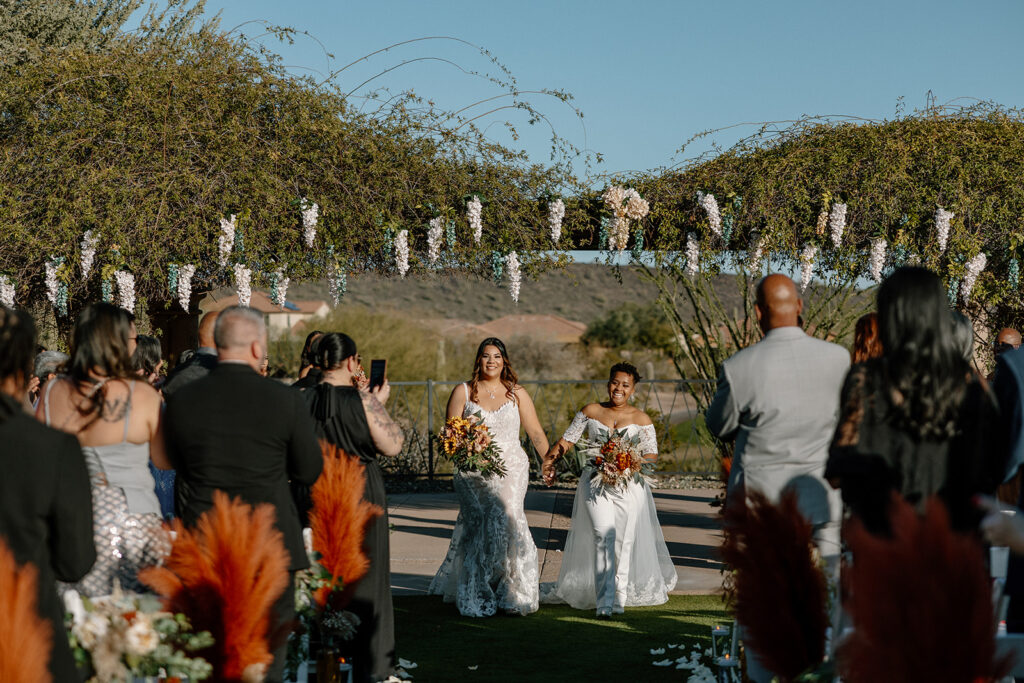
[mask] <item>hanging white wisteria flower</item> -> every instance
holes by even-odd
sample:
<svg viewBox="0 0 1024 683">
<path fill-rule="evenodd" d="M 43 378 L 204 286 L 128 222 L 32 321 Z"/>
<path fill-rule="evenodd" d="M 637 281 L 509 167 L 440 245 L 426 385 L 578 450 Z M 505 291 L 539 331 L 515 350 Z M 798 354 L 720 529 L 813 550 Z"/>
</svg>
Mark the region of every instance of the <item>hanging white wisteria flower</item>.
<svg viewBox="0 0 1024 683">
<path fill-rule="evenodd" d="M 829 217 L 829 223 L 831 239 L 833 246 L 838 248 L 842 241 L 842 236 L 846 226 L 847 204 L 837 202 L 832 205 Z"/>
<path fill-rule="evenodd" d="M 408 230 L 400 230 L 395 237 L 394 243 L 396 266 L 401 277 L 404 277 L 409 268 L 409 257 L 408 234 Z"/>
<path fill-rule="evenodd" d="M 966 270 L 961 284 L 960 293 L 962 300 L 965 305 L 969 303 L 971 293 L 979 274 L 983 271 L 987 264 L 987 257 L 982 251 L 966 263 Z"/>
<path fill-rule="evenodd" d="M 644 199 L 640 195 L 634 188 L 628 188 L 625 193 L 625 203 L 623 208 L 624 216 L 631 220 L 642 220 L 649 212 L 649 203 Z"/>
<path fill-rule="evenodd" d="M 428 246 L 428 256 L 431 264 L 435 264 L 440 255 L 444 226 L 442 217 L 435 217 L 429 221 L 427 238 Z"/>
<path fill-rule="evenodd" d="M 177 294 L 179 303 L 185 312 L 189 310 L 190 301 L 192 289 L 192 279 L 196 269 L 195 265 L 189 264 L 181 265 L 178 272 Z"/>
<path fill-rule="evenodd" d="M 607 209 L 615 215 L 620 215 L 623 211 L 622 203 L 626 198 L 626 190 L 620 186 L 612 185 L 607 188 L 602 195 L 603 200 Z"/>
<path fill-rule="evenodd" d="M 235 285 L 238 296 L 238 301 L 239 305 L 248 307 L 250 305 L 252 293 L 251 288 L 251 271 L 247 266 L 242 263 L 236 263 L 234 266 Z"/>
<path fill-rule="evenodd" d="M 80 245 L 81 251 L 80 260 L 82 271 L 82 279 L 87 279 L 91 271 L 94 261 L 98 237 L 94 235 L 93 230 L 87 230 L 84 234 Z"/>
<path fill-rule="evenodd" d="M 608 249 L 621 251 L 625 249 L 628 243 L 629 235 L 629 219 L 624 216 L 615 216 L 612 220 L 608 238 Z"/>
<path fill-rule="evenodd" d="M 312 247 L 315 239 L 318 219 L 319 207 L 315 202 L 310 202 L 305 198 L 303 198 L 300 205 L 302 218 L 303 230 L 303 239 L 306 247 Z"/>
<path fill-rule="evenodd" d="M 951 219 L 955 217 L 955 212 L 945 211 L 942 207 L 938 207 L 935 216 L 935 222 L 936 236 L 940 253 L 945 251 L 947 247 L 950 228 Z"/>
<path fill-rule="evenodd" d="M 218 259 L 221 267 L 225 267 L 227 263 L 234 246 L 236 228 L 237 216 L 233 213 L 228 220 L 221 218 L 220 223 L 221 232 L 218 243 Z"/>
<path fill-rule="evenodd" d="M 332 305 L 336 307 L 345 293 L 347 288 L 347 274 L 336 264 L 332 267 L 332 272 L 328 279 L 329 292 L 333 303 Z"/>
<path fill-rule="evenodd" d="M 553 202 L 549 204 L 548 222 L 549 222 L 551 238 L 556 247 L 560 239 L 563 219 L 565 214 L 565 205 L 562 199 L 558 198 Z"/>
<path fill-rule="evenodd" d="M 760 270 L 763 254 L 765 237 L 759 233 L 756 232 L 751 235 L 751 242 L 754 244 L 753 248 L 749 253 L 749 268 L 753 270 Z"/>
<path fill-rule="evenodd" d="M 710 193 L 706 194 L 698 190 L 697 195 L 698 202 L 705 211 L 708 218 L 710 228 L 714 234 L 720 237 L 722 236 L 722 220 L 718 203 L 714 195 Z"/>
<path fill-rule="evenodd" d="M 686 258 L 685 271 L 688 276 L 692 278 L 698 274 L 700 265 L 700 251 L 699 242 L 696 237 L 695 233 L 691 232 L 687 234 L 686 249 Z"/>
<path fill-rule="evenodd" d="M 63 262 L 63 257 L 52 257 L 45 263 L 45 282 L 47 293 L 47 298 L 53 306 L 58 306 L 58 301 L 59 282 L 58 279 L 58 270 Z"/>
<path fill-rule="evenodd" d="M 882 278 L 882 273 L 886 258 L 887 242 L 885 238 L 872 238 L 871 242 L 869 262 L 869 271 L 872 279 L 876 282 L 881 282 Z"/>
<path fill-rule="evenodd" d="M 512 250 L 506 258 L 506 266 L 509 278 L 509 290 L 513 301 L 518 303 L 520 294 L 521 280 L 520 264 L 516 252 Z"/>
<path fill-rule="evenodd" d="M 472 231 L 475 244 L 480 244 L 482 237 L 482 203 L 478 197 L 474 194 L 467 203 L 467 219 Z"/>
<path fill-rule="evenodd" d="M 801 271 L 801 291 L 805 291 L 809 285 L 813 276 L 815 261 L 818 251 L 818 246 L 811 244 L 806 244 L 800 255 Z"/>
<path fill-rule="evenodd" d="M 279 268 L 272 274 L 271 299 L 273 304 L 283 308 L 286 302 L 286 296 L 290 280 L 285 274 L 283 268 Z"/>
<path fill-rule="evenodd" d="M 135 277 L 131 272 L 124 270 L 119 270 L 114 273 L 114 278 L 117 285 L 118 295 L 118 305 L 129 312 L 134 314 L 135 308 Z"/>
<path fill-rule="evenodd" d="M 13 280 L 8 275 L 0 275 L 0 304 L 13 309 L 16 290 Z"/>
</svg>

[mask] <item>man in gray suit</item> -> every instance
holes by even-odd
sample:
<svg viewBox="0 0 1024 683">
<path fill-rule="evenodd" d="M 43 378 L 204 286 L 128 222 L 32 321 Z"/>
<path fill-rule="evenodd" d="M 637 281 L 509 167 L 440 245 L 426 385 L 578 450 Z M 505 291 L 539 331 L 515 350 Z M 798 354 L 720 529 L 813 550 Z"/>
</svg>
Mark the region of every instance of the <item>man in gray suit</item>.
<svg viewBox="0 0 1024 683">
<path fill-rule="evenodd" d="M 748 490 L 757 490 L 776 502 L 784 490 L 795 489 L 801 511 L 813 526 L 820 553 L 831 569 L 838 566 L 841 501 L 839 494 L 826 483 L 822 476 L 839 413 L 840 392 L 851 360 L 845 348 L 809 336 L 798 326 L 803 304 L 791 279 L 782 274 L 771 274 L 758 284 L 756 314 L 765 338 L 754 345 L 740 351 L 723 363 L 715 396 L 705 416 L 708 429 L 721 440 L 736 440 L 727 493 L 727 505 L 739 502 Z M 756 670 L 750 676 L 753 681 L 770 680 L 772 675 Z"/>
</svg>

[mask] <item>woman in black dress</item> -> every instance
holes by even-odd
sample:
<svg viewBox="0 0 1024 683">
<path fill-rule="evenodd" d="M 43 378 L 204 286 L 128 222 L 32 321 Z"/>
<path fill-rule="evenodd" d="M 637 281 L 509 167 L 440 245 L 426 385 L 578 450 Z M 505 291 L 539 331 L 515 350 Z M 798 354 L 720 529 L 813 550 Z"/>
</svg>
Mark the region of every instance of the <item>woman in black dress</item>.
<svg viewBox="0 0 1024 683">
<path fill-rule="evenodd" d="M 893 491 L 923 512 L 926 501 L 935 494 L 946 504 L 955 530 L 974 531 L 981 516 L 972 503 L 975 493 L 993 494 L 1004 472 L 1003 452 L 996 442 L 1000 433 L 996 403 L 984 381 L 970 367 L 957 340 L 956 323 L 939 276 L 921 267 L 899 268 L 881 284 L 877 298 L 882 357 L 852 366 L 842 389 L 840 418 L 831 447 L 825 477 L 842 491 L 844 502 L 872 533 L 886 534 L 889 530 L 888 507 Z"/>
<path fill-rule="evenodd" d="M 383 408 L 391 391 L 387 382 L 371 391 L 361 391 L 353 385 L 353 376 L 358 372 L 360 363 L 354 341 L 343 333 L 327 333 L 318 340 L 315 347 L 315 362 L 322 372 L 321 383 L 303 392 L 316 423 L 319 437 L 339 447 L 352 457 L 357 457 L 364 466 L 366 477 L 364 499 L 381 507 L 385 513 L 372 521 L 366 532 L 365 549 L 370 560 L 369 572 L 359 581 L 348 609 L 361 619 L 353 645 L 354 672 L 357 683 L 387 679 L 394 669 L 394 622 L 389 569 L 389 528 L 384 481 L 377 455 L 394 456 L 400 454 L 404 441 L 402 431 Z"/>
</svg>

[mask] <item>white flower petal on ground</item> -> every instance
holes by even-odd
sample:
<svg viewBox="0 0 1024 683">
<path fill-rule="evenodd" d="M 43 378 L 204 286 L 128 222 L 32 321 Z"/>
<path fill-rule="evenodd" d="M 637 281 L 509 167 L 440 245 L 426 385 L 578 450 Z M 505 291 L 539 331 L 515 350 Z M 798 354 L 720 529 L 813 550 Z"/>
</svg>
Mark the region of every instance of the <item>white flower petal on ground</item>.
<svg viewBox="0 0 1024 683">
<path fill-rule="evenodd" d="M 398 662 L 400 667 L 404 669 L 414 669 L 418 667 L 418 663 L 411 662 L 403 658 L 399 658 Z"/>
<path fill-rule="evenodd" d="M 652 666 L 665 667 L 673 665 L 675 661 L 671 659 L 665 659 L 661 660 L 652 662 Z"/>
<path fill-rule="evenodd" d="M 679 645 L 677 644 L 669 644 L 666 646 L 670 649 L 675 649 L 679 648 Z"/>
<path fill-rule="evenodd" d="M 658 648 L 656 649 L 650 649 L 650 654 L 653 655 L 661 655 L 665 653 L 665 648 Z"/>
<path fill-rule="evenodd" d="M 474 665 L 470 666 L 467 666 L 467 669 L 471 671 L 475 671 L 478 670 L 479 666 L 480 665 Z"/>
</svg>

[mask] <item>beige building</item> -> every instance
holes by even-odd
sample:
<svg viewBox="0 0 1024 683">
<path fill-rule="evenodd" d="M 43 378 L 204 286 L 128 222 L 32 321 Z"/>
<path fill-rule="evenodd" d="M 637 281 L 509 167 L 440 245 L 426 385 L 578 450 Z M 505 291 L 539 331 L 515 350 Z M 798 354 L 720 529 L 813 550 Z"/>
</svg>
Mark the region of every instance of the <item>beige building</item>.
<svg viewBox="0 0 1024 683">
<path fill-rule="evenodd" d="M 273 338 L 285 336 L 291 332 L 300 332 L 300 328 L 311 318 L 325 316 L 331 309 L 325 300 L 296 301 L 286 300 L 284 307 L 273 304 L 266 292 L 254 289 L 251 296 L 250 307 L 264 314 L 269 336 Z M 230 306 L 238 305 L 238 296 L 232 289 L 207 294 L 200 303 L 200 309 L 203 313 L 222 310 Z"/>
</svg>

